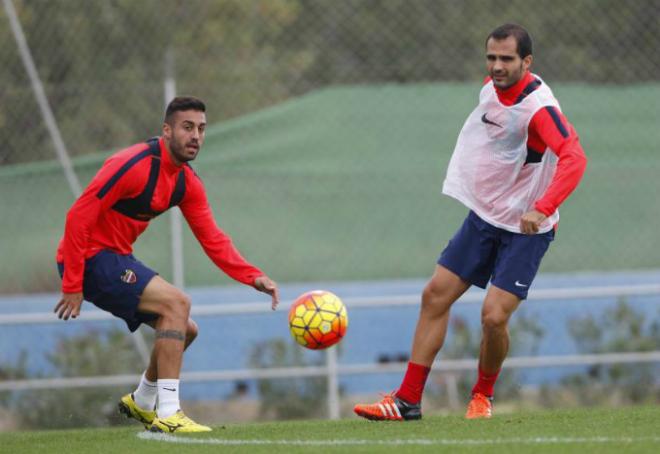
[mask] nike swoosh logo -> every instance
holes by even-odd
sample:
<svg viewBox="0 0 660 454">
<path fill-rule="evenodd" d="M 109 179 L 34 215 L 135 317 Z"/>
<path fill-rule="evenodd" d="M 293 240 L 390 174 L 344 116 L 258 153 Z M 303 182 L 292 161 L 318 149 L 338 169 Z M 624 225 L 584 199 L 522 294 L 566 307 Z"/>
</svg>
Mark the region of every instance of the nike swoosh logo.
<svg viewBox="0 0 660 454">
<path fill-rule="evenodd" d="M 484 123 L 496 126 L 497 127 L 502 128 L 502 126 L 490 120 L 485 116 L 488 114 L 484 113 L 481 118 L 481 121 Z"/>
<path fill-rule="evenodd" d="M 173 432 L 177 430 L 178 428 L 183 427 L 183 425 L 178 423 L 177 424 L 173 424 L 167 423 L 161 420 L 160 423 L 164 425 L 170 432 Z"/>
<path fill-rule="evenodd" d="M 167 388 L 165 387 L 162 389 L 174 392 L 177 390 L 174 388 Z"/>
<path fill-rule="evenodd" d="M 528 285 L 523 284 L 518 281 L 515 281 L 515 285 L 518 287 L 528 287 Z"/>
</svg>

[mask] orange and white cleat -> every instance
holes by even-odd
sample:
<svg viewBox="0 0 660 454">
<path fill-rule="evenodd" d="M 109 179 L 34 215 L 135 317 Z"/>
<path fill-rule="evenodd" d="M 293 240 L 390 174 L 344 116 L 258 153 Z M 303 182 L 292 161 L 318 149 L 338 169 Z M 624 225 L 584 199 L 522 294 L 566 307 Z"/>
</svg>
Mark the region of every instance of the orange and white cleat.
<svg viewBox="0 0 660 454">
<path fill-rule="evenodd" d="M 421 409 L 421 404 L 410 404 L 398 398 L 394 392 L 383 396 L 382 400 L 373 404 L 358 404 L 354 407 L 354 411 L 357 415 L 370 420 L 380 421 L 384 421 L 388 420 L 393 421 L 418 420 L 422 418 Z"/>
<path fill-rule="evenodd" d="M 491 418 L 492 414 L 492 398 L 480 393 L 474 393 L 471 400 L 468 406 L 467 411 L 465 417 L 468 419 L 478 419 Z"/>
</svg>

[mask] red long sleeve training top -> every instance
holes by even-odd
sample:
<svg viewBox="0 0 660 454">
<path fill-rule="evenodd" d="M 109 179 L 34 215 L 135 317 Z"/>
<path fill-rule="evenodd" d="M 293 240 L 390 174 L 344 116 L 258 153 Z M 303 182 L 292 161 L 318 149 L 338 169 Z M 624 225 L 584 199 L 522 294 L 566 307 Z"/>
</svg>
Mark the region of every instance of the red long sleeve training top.
<svg viewBox="0 0 660 454">
<path fill-rule="evenodd" d="M 150 172 L 152 159 L 158 159 L 157 156 L 140 159 L 139 155 L 149 148 L 148 144 L 140 143 L 118 152 L 108 158 L 82 194 L 73 205 L 67 214 L 64 234 L 59 245 L 56 258 L 59 264 L 64 262 L 63 293 L 81 292 L 86 259 L 106 248 L 120 254 L 130 254 L 134 243 L 149 224 L 149 220 L 137 220 L 120 213 L 112 207 L 119 201 L 137 197 L 146 188 Z M 218 227 L 208 202 L 202 181 L 188 165 L 177 166 L 173 161 L 161 137 L 157 142 L 160 150 L 160 168 L 151 202 L 151 209 L 159 213 L 168 209 L 180 172 L 184 172 L 185 191 L 179 206 L 191 229 L 206 253 L 219 268 L 235 280 L 248 285 L 253 285 L 256 278 L 265 274 L 261 270 L 247 262 L 233 245 L 231 238 Z"/>
<path fill-rule="evenodd" d="M 535 113 L 529 124 L 527 145 L 528 151 L 528 159 L 536 157 L 539 161 L 547 147 L 558 156 L 558 161 L 556 171 L 551 182 L 543 196 L 535 202 L 535 209 L 549 217 L 573 191 L 578 185 L 586 168 L 587 159 L 579 141 L 576 131 L 559 109 L 550 106 L 541 109 Z M 536 88 L 540 82 L 535 78 L 531 72 L 527 71 L 523 78 L 514 85 L 506 89 L 495 88 L 500 102 L 507 107 L 519 102 Z M 484 83 L 488 83 L 492 80 L 488 76 Z"/>
</svg>

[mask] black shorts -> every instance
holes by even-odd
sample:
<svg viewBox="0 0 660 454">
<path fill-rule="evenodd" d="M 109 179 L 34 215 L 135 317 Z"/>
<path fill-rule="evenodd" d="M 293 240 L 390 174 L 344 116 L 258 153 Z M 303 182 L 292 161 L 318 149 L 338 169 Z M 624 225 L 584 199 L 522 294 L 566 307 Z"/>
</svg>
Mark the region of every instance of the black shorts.
<svg viewBox="0 0 660 454">
<path fill-rule="evenodd" d="M 123 255 L 107 250 L 103 250 L 85 261 L 85 268 L 83 282 L 83 298 L 103 310 L 109 312 L 125 321 L 130 331 L 135 331 L 141 323 L 156 320 L 159 315 L 149 313 L 139 312 L 137 307 L 144 289 L 154 276 L 158 274 L 136 259 L 132 254 Z M 64 267 L 63 263 L 58 263 L 58 269 L 61 277 L 63 277 Z"/>
<path fill-rule="evenodd" d="M 481 219 L 471 210 L 462 226 L 451 240 L 439 258 L 437 263 L 445 267 L 466 281 L 484 289 L 489 281 L 498 288 L 505 290 L 523 299 L 527 298 L 528 291 L 536 275 L 542 259 L 554 237 L 554 230 L 544 233 L 529 235 L 510 232 L 492 225 Z"/>
</svg>

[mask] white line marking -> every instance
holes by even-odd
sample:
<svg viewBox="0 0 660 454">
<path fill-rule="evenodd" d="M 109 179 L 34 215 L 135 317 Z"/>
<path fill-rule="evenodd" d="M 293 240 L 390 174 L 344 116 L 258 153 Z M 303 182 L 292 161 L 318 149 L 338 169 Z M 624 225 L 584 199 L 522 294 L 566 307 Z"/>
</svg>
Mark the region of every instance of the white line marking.
<svg viewBox="0 0 660 454">
<path fill-rule="evenodd" d="M 474 446 L 487 445 L 518 444 L 572 444 L 595 443 L 634 443 L 645 442 L 660 443 L 660 437 L 655 436 L 643 437 L 550 437 L 516 438 L 478 439 L 402 439 L 380 440 L 356 439 L 334 440 L 275 440 L 241 439 L 199 438 L 180 437 L 168 434 L 145 432 L 140 432 L 136 436 L 143 440 L 185 444 L 234 445 L 280 445 L 303 446 L 330 446 L 373 445 L 397 446 L 404 445 L 449 445 L 453 446 L 468 445 Z"/>
</svg>

